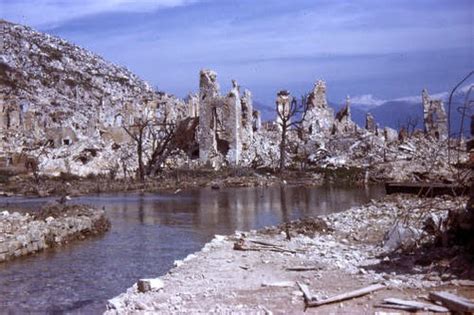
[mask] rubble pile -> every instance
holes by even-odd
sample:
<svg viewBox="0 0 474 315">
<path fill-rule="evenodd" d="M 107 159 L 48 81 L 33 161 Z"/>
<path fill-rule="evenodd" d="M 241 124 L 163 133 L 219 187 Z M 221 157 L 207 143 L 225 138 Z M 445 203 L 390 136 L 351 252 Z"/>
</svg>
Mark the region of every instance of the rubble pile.
<svg viewBox="0 0 474 315">
<path fill-rule="evenodd" d="M 16 257 L 32 254 L 39 251 L 61 245 L 78 238 L 83 238 L 87 235 L 101 234 L 110 228 L 110 224 L 103 210 L 98 210 L 83 206 L 75 205 L 68 206 L 60 205 L 53 205 L 43 209 L 37 214 L 21 214 L 17 212 L 10 213 L 7 211 L 0 212 L 0 262 L 12 259 Z"/>
<path fill-rule="evenodd" d="M 461 261 L 469 252 L 457 248 L 455 259 L 450 256 L 424 263 L 423 257 L 412 248 L 422 248 L 433 241 L 433 226 L 428 222 L 444 222 L 448 212 L 465 207 L 466 198 L 441 197 L 432 199 L 422 199 L 401 195 L 384 198 L 359 207 L 354 207 L 344 212 L 332 214 L 312 220 L 308 219 L 287 223 L 277 227 L 270 227 L 259 231 L 239 232 L 227 237 L 217 236 L 199 252 L 190 255 L 182 261 L 176 261 L 173 269 L 160 278 L 160 288 L 143 293 L 139 291 L 136 284 L 125 292 L 109 301 L 107 315 L 140 310 L 166 312 L 260 312 L 265 311 L 294 312 L 297 305 L 303 305 L 303 297 L 297 288 L 302 284 L 308 286 L 319 301 L 342 291 L 378 283 L 391 290 L 384 290 L 365 299 L 344 302 L 344 307 L 365 314 L 382 299 L 394 297 L 412 300 L 413 296 L 417 297 L 427 295 L 429 291 L 439 287 L 455 290 L 468 279 L 474 276 L 472 262 L 461 267 L 455 265 L 454 260 Z M 411 268 L 400 268 L 400 264 L 409 257 L 402 254 L 409 248 L 387 248 L 389 231 L 396 225 L 417 230 L 417 237 L 410 248 Z M 338 304 L 319 309 L 324 312 L 330 312 L 342 306 Z M 443 252 L 441 247 L 437 247 L 437 251 Z"/>
</svg>

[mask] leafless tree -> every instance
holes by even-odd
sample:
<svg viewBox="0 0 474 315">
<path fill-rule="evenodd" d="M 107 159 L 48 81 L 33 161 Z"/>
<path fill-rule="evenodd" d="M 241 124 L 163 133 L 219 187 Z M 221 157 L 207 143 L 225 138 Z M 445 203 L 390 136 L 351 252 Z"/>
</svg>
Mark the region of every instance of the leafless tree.
<svg viewBox="0 0 474 315">
<path fill-rule="evenodd" d="M 175 133 L 175 123 L 170 121 L 167 113 L 159 117 L 152 111 L 145 110 L 137 117 L 135 117 L 134 122 L 130 125 L 123 125 L 123 128 L 136 144 L 136 150 L 138 165 L 138 177 L 142 182 L 148 175 L 155 175 L 159 170 L 163 162 L 172 150 L 170 145 Z"/>
<path fill-rule="evenodd" d="M 278 98 L 287 98 L 287 101 L 276 101 L 276 107 L 277 115 L 279 119 L 278 122 L 280 129 L 281 133 L 280 150 L 280 158 L 279 167 L 280 173 L 284 171 L 286 160 L 286 151 L 287 147 L 288 135 L 291 130 L 296 130 L 300 128 L 301 124 L 304 120 L 307 112 L 307 104 L 302 97 L 302 102 L 299 102 L 294 98 L 290 95 L 288 91 L 280 91 L 278 94 Z"/>
<path fill-rule="evenodd" d="M 412 136 L 415 131 L 417 127 L 420 122 L 420 117 L 418 116 L 408 115 L 410 116 L 406 117 L 405 122 L 403 123 L 400 122 L 400 119 L 397 123 L 398 128 L 399 132 L 401 129 L 407 130 L 406 131 L 408 137 Z"/>
</svg>

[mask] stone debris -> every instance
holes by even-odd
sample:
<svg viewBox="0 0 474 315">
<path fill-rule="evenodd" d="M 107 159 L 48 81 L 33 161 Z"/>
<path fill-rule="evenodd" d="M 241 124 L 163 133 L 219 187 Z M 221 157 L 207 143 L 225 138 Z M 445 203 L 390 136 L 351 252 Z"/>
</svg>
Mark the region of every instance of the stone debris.
<svg viewBox="0 0 474 315">
<path fill-rule="evenodd" d="M 301 222 L 287 224 L 258 231 L 245 232 L 237 231 L 229 237 L 217 236 L 200 251 L 194 254 L 161 278 L 168 285 L 163 290 L 153 293 L 139 293 L 135 286 L 112 300 L 114 304 L 109 304 L 107 314 L 113 314 L 134 312 L 144 305 L 151 311 L 167 313 L 176 311 L 194 313 L 215 311 L 217 304 L 219 312 L 258 312 L 263 301 L 267 310 L 274 312 L 287 312 L 294 311 L 295 304 L 303 305 L 302 293 L 294 294 L 296 282 L 300 286 L 311 288 L 311 301 L 323 301 L 335 296 L 345 296 L 344 293 L 379 282 L 386 290 L 381 290 L 368 296 L 344 303 L 343 308 L 357 309 L 361 312 L 370 312 L 367 307 L 374 306 L 384 299 L 393 298 L 410 301 L 414 290 L 418 292 L 442 286 L 454 288 L 462 279 L 461 272 L 457 274 L 453 265 L 446 269 L 443 260 L 439 261 L 430 253 L 430 264 L 412 264 L 406 269 L 396 267 L 404 258 L 397 258 L 396 253 L 403 253 L 402 247 L 396 250 L 384 248 L 384 235 L 393 227 L 395 222 L 402 221 L 407 225 L 421 231 L 416 243 L 417 249 L 433 241 L 434 236 L 423 230 L 424 223 L 432 212 L 442 219 L 449 211 L 465 207 L 466 198 L 438 197 L 431 199 L 421 199 L 404 195 L 391 195 L 363 206 L 355 207 L 343 212 L 320 217 L 326 225 L 310 223 L 304 226 Z M 233 249 L 236 243 L 246 246 L 252 244 L 268 248 L 277 246 L 287 251 L 256 250 L 246 251 Z M 332 306 L 319 306 L 324 313 L 330 311 Z M 292 235 L 290 241 L 286 236 L 286 227 Z M 291 266 L 295 266 L 300 272 L 293 271 Z M 466 266 L 461 266 L 460 270 L 466 270 Z M 435 268 L 438 263 L 442 268 Z M 448 269 L 451 273 L 447 276 Z"/>
<path fill-rule="evenodd" d="M 139 279 L 137 283 L 137 288 L 139 292 L 143 293 L 154 290 L 155 291 L 164 288 L 164 284 L 162 280 L 158 278 L 154 279 Z"/>
<path fill-rule="evenodd" d="M 385 237 L 384 242 L 383 248 L 386 250 L 396 250 L 402 247 L 409 247 L 414 246 L 419 239 L 421 235 L 422 231 L 409 226 L 403 226 L 400 222 L 396 222 L 393 226 L 388 232 Z"/>
<path fill-rule="evenodd" d="M 84 238 L 86 235 L 102 233 L 110 228 L 110 224 L 103 211 L 77 205 L 71 206 L 60 206 L 58 205 L 43 209 L 39 214 L 35 215 L 25 214 L 21 214 L 17 212 L 10 213 L 6 211 L 1 212 L 0 217 L 0 262 L 12 259 L 17 257 L 35 253 L 47 248 L 50 248 L 61 245 L 77 238 Z"/>
</svg>

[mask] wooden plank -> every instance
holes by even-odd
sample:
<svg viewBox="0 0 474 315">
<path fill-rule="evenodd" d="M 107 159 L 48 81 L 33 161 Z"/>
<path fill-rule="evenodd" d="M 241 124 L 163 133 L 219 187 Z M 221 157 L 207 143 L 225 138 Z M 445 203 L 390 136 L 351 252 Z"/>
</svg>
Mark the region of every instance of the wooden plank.
<svg viewBox="0 0 474 315">
<path fill-rule="evenodd" d="M 298 287 L 299 287 L 302 292 L 306 303 L 313 300 L 314 299 L 307 285 L 304 284 L 300 282 L 297 282 Z"/>
<path fill-rule="evenodd" d="M 429 294 L 429 298 L 434 301 L 440 302 L 452 311 L 461 312 L 474 312 L 474 302 L 464 297 L 456 295 L 452 293 L 442 291 L 440 292 L 432 292 Z"/>
<path fill-rule="evenodd" d="M 461 286 L 463 286 L 474 287 L 474 281 L 472 280 L 458 280 L 457 283 Z"/>
<path fill-rule="evenodd" d="M 415 308 L 418 310 L 425 310 L 435 312 L 449 312 L 449 309 L 445 307 L 429 303 L 425 303 L 416 301 L 405 300 L 396 298 L 386 298 L 388 299 L 384 299 L 384 302 L 389 304 L 393 304 L 405 306 Z"/>
<path fill-rule="evenodd" d="M 285 269 L 288 271 L 310 271 L 319 270 L 320 268 L 321 267 L 313 266 L 296 266 L 294 267 L 289 267 Z"/>
<path fill-rule="evenodd" d="M 331 297 L 330 298 L 318 301 L 309 301 L 306 305 L 311 307 L 323 305 L 341 301 L 353 298 L 358 297 L 371 293 L 375 291 L 380 290 L 385 288 L 385 285 L 379 284 L 375 284 L 370 286 L 356 290 L 341 294 Z"/>
<path fill-rule="evenodd" d="M 415 312 L 420 309 L 417 309 L 419 308 L 407 306 L 394 304 L 383 303 L 381 304 L 374 305 L 375 308 L 386 308 L 400 310 L 404 310 L 410 312 Z"/>
</svg>

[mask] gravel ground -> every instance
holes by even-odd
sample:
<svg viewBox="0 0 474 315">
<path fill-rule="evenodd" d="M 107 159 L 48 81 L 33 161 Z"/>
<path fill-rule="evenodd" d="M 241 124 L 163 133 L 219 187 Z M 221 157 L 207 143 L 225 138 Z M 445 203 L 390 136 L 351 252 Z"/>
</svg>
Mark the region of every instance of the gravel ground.
<svg viewBox="0 0 474 315">
<path fill-rule="evenodd" d="M 320 299 L 377 283 L 385 284 L 387 288 L 359 298 L 309 309 L 305 313 L 358 313 L 363 314 L 384 311 L 373 307 L 385 298 L 392 297 L 423 301 L 432 290 L 446 290 L 474 298 L 474 288 L 460 286 L 460 280 L 472 278 L 472 260 L 463 254 L 462 248 L 437 249 L 440 257 L 434 255 L 427 244 L 433 243 L 433 237 L 422 230 L 428 217 L 446 218 L 448 210 L 464 206 L 466 200 L 462 198 L 446 198 L 422 199 L 405 196 L 387 196 L 383 200 L 373 201 L 364 206 L 352 208 L 347 211 L 320 218 L 303 220 L 258 231 L 238 232 L 229 236 L 217 236 L 200 251 L 190 255 L 182 261 L 175 262 L 175 267 L 162 277 L 164 288 L 143 293 L 138 292 L 136 284 L 120 295 L 109 301 L 107 314 L 130 313 L 149 311 L 164 313 L 241 313 L 280 314 L 305 312 L 304 300 L 296 282 L 306 283 L 314 295 Z M 418 233 L 416 241 L 404 242 L 397 251 L 387 247 L 384 237 L 396 221 L 401 226 L 408 226 Z M 424 256 L 433 257 L 429 264 L 419 263 Z M 298 271 L 287 270 L 296 267 L 306 267 L 312 270 Z"/>
</svg>

